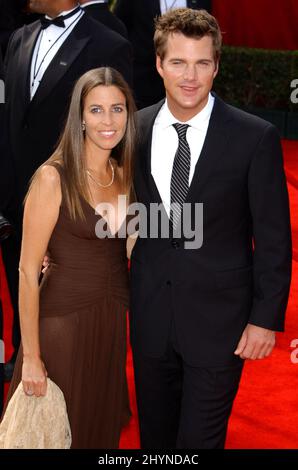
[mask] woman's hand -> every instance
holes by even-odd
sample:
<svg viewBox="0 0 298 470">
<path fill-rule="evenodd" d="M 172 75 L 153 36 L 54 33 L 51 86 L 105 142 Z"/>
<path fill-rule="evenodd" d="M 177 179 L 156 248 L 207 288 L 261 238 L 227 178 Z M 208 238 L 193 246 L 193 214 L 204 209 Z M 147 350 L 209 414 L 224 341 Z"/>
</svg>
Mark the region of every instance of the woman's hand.
<svg viewBox="0 0 298 470">
<path fill-rule="evenodd" d="M 26 395 L 30 396 L 34 396 L 38 397 L 46 395 L 47 385 L 47 372 L 45 368 L 44 364 L 40 358 L 26 358 L 26 356 L 23 360 L 22 373 L 22 379 L 23 389 Z"/>
<path fill-rule="evenodd" d="M 41 272 L 42 272 L 44 275 L 50 265 L 50 257 L 46 254 L 44 257 L 42 266 L 43 268 Z"/>
</svg>

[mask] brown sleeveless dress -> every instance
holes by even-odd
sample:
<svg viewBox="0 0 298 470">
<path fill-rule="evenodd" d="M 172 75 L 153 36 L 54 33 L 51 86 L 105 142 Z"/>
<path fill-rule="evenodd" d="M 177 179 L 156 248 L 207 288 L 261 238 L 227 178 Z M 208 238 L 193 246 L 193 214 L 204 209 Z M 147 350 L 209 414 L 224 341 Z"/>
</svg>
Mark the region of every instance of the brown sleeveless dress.
<svg viewBox="0 0 298 470">
<path fill-rule="evenodd" d="M 40 341 L 42 358 L 49 376 L 61 389 L 64 394 L 72 433 L 72 448 L 118 448 L 121 428 L 128 420 L 130 415 L 126 377 L 126 314 L 129 304 L 128 264 L 126 256 L 126 239 L 121 237 L 98 239 L 95 233 L 95 226 L 100 217 L 86 201 L 82 200 L 86 221 L 73 221 L 70 217 L 62 195 L 62 202 L 58 219 L 49 243 L 50 265 L 43 278 L 40 288 Z M 22 362 L 22 346 L 20 348 L 9 392 L 7 403 L 21 380 Z M 60 168 L 61 180 L 63 174 Z"/>
</svg>

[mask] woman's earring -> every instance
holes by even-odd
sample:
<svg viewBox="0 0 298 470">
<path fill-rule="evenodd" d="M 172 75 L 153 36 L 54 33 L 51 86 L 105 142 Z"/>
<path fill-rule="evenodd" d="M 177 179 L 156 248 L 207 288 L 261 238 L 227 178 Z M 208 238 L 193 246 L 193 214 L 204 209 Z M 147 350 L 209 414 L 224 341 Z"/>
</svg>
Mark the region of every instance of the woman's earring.
<svg viewBox="0 0 298 470">
<path fill-rule="evenodd" d="M 86 125 L 84 120 L 82 123 L 82 131 L 85 131 L 86 129 Z"/>
</svg>

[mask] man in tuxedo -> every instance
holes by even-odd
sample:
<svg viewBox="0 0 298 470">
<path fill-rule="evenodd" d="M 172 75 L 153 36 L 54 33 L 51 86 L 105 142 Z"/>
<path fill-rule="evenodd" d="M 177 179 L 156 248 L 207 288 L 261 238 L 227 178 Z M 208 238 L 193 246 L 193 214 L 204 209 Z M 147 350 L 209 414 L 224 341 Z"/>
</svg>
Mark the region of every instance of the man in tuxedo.
<svg viewBox="0 0 298 470">
<path fill-rule="evenodd" d="M 119 19 L 123 21 L 128 31 L 128 36 L 133 48 L 134 56 L 134 71 L 133 88 L 135 95 L 137 105 L 139 109 L 152 105 L 164 97 L 165 93 L 163 83 L 155 67 L 155 55 L 153 39 L 154 31 L 154 19 L 172 8 L 188 7 L 194 9 L 198 9 L 203 8 L 210 11 L 211 7 L 211 0 L 121 0 L 117 0 L 115 7 L 114 12 Z"/>
<path fill-rule="evenodd" d="M 156 237 L 139 236 L 131 256 L 131 301 L 130 322 L 142 448 L 192 448 L 211 449 L 224 447 L 228 420 L 241 375 L 244 360 L 262 359 L 270 355 L 275 341 L 275 331 L 283 331 L 291 274 L 291 240 L 288 197 L 279 136 L 276 128 L 266 121 L 228 105 L 211 92 L 213 81 L 218 72 L 221 43 L 221 34 L 216 19 L 205 11 L 183 9 L 169 12 L 159 18 L 155 31 L 156 65 L 166 88 L 166 99 L 137 113 L 140 139 L 136 167 L 135 188 L 138 201 L 147 208 L 145 220 L 140 219 L 140 229 L 154 226 L 152 204 L 160 204 L 160 216 L 168 218 L 171 229 L 167 238 L 160 228 Z M 199 233 L 200 244 L 191 246 L 192 238 L 184 229 L 189 222 Z M 196 206 L 203 203 L 203 223 L 198 225 Z"/>
<path fill-rule="evenodd" d="M 123 37 L 128 38 L 128 34 L 125 26 L 123 22 L 112 13 L 109 8 L 108 0 L 92 0 L 94 1 L 86 0 L 80 0 L 80 4 L 83 9 L 91 16 L 96 20 L 99 21 L 105 25 L 123 36 Z"/>
<path fill-rule="evenodd" d="M 105 65 L 112 66 L 122 73 L 128 82 L 131 82 L 131 46 L 127 40 L 102 24 L 94 20 L 79 7 L 77 0 L 30 0 L 30 7 L 33 12 L 47 15 L 41 19 L 16 31 L 10 40 L 6 60 L 6 113 L 9 143 L 5 154 L 13 163 L 14 178 L 9 185 L 13 188 L 13 198 L 6 210 L 6 216 L 15 226 L 15 234 L 3 244 L 3 256 L 6 267 L 13 305 L 16 313 L 18 302 L 18 265 L 21 235 L 22 203 L 27 190 L 29 181 L 35 171 L 52 153 L 57 144 L 64 123 L 73 86 L 79 77 L 87 71 Z M 19 342 L 18 325 L 18 315 L 15 313 L 14 344 L 16 350 Z"/>
</svg>

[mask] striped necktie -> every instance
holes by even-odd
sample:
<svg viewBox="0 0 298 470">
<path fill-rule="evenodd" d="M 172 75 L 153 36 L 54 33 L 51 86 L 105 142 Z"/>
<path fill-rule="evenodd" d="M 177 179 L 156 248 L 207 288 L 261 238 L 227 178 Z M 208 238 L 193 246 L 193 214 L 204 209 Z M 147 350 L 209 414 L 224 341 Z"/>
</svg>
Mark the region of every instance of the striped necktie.
<svg viewBox="0 0 298 470">
<path fill-rule="evenodd" d="M 178 134 L 179 142 L 177 151 L 174 160 L 171 178 L 170 192 L 171 196 L 171 204 L 173 205 L 171 209 L 170 218 L 173 228 L 176 228 L 182 213 L 182 208 L 186 198 L 189 188 L 189 178 L 191 158 L 190 148 L 186 139 L 186 135 L 189 124 L 174 123 L 173 126 Z"/>
</svg>

